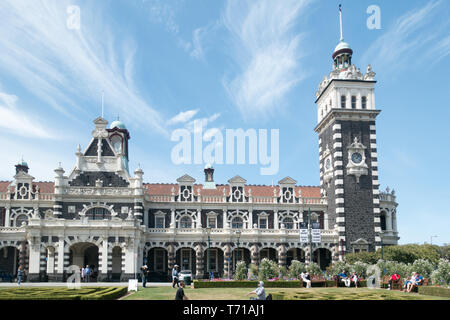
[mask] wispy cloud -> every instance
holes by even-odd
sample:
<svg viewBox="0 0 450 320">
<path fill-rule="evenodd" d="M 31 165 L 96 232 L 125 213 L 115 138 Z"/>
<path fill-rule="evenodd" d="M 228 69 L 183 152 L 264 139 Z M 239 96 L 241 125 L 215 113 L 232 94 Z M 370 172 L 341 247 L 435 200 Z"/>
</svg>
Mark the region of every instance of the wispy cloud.
<svg viewBox="0 0 450 320">
<path fill-rule="evenodd" d="M 171 118 L 168 122 L 169 126 L 170 125 L 181 123 L 184 123 L 188 121 L 198 113 L 199 109 L 195 109 L 195 110 L 182 111 L 175 116 Z"/>
<path fill-rule="evenodd" d="M 181 0 L 173 1 L 163 0 L 165 1 L 157 0 L 142 0 L 142 7 L 147 14 L 150 22 L 159 24 L 163 25 L 166 30 L 167 31 L 173 34 L 178 34 L 179 30 L 179 26 L 176 20 L 176 14 L 180 6 Z"/>
<path fill-rule="evenodd" d="M 132 39 L 122 43 L 117 43 L 112 31 L 97 9 L 86 6 L 80 7 L 80 29 L 69 29 L 66 22 L 70 16 L 66 9 L 72 4 L 68 1 L 45 1 L 3 0 L 0 5 L 0 39 L 0 69 L 11 77 L 17 79 L 27 90 L 62 114 L 75 118 L 81 113 L 89 113 L 88 106 L 100 105 L 101 90 L 105 91 L 105 104 L 111 113 L 121 114 L 125 121 L 148 126 L 161 133 L 165 133 L 159 112 L 142 97 L 133 82 L 134 55 L 137 49 Z"/>
<path fill-rule="evenodd" d="M 49 129 L 42 125 L 40 120 L 36 115 L 17 106 L 18 98 L 17 96 L 1 92 L 0 93 L 0 130 L 4 130 L 4 133 L 12 134 L 29 138 L 48 139 L 56 139 L 57 135 L 51 132 Z"/>
<path fill-rule="evenodd" d="M 242 1 L 232 0 L 227 3 L 222 19 L 225 27 L 231 33 L 233 45 L 232 57 L 238 66 L 238 74 L 228 79 L 223 79 L 223 84 L 232 100 L 239 108 L 245 118 L 259 118 L 270 115 L 281 105 L 286 94 L 306 76 L 300 65 L 300 60 L 302 56 L 300 49 L 305 34 L 297 34 L 293 32 L 293 28 L 311 1 L 307 0 L 265 1 Z"/>
<path fill-rule="evenodd" d="M 448 18 L 441 22 L 439 18 L 442 8 L 442 1 L 430 1 L 423 7 L 414 9 L 405 13 L 393 22 L 386 30 L 367 50 L 361 58 L 366 63 L 371 63 L 375 69 L 399 69 L 413 65 L 418 66 L 427 61 L 427 63 L 439 60 L 450 54 L 450 33 Z"/>
</svg>

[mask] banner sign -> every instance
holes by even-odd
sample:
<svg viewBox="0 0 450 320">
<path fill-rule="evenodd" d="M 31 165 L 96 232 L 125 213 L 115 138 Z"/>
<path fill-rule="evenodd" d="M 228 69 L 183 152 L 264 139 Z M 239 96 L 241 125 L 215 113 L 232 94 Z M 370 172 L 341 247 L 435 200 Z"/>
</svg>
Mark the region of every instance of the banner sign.
<svg viewBox="0 0 450 320">
<path fill-rule="evenodd" d="M 321 241 L 321 236 L 320 223 L 316 222 L 317 223 L 312 223 L 312 231 L 311 229 L 312 235 L 312 242 L 315 243 L 320 243 Z"/>
</svg>

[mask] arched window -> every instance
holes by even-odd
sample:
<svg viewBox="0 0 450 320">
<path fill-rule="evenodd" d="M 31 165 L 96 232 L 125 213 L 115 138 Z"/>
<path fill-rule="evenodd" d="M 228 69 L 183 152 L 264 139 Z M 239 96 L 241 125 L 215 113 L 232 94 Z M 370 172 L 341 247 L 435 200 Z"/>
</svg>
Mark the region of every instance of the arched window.
<svg viewBox="0 0 450 320">
<path fill-rule="evenodd" d="M 109 219 L 111 218 L 111 214 L 109 210 L 105 208 L 101 207 L 95 207 L 90 209 L 86 212 L 86 216 L 91 220 L 98 220 Z"/>
<path fill-rule="evenodd" d="M 366 109 L 367 107 L 367 100 L 366 96 L 363 96 L 362 99 L 362 109 Z"/>
<path fill-rule="evenodd" d="M 234 217 L 232 220 L 231 224 L 233 229 L 242 229 L 243 227 L 243 219 L 239 217 Z"/>
<path fill-rule="evenodd" d="M 21 227 L 23 222 L 25 222 L 25 224 L 28 224 L 28 218 L 25 214 L 21 214 L 17 216 L 16 221 L 16 227 Z"/>
<path fill-rule="evenodd" d="M 380 216 L 380 224 L 381 230 L 385 231 L 386 229 L 386 213 L 383 211 Z"/>
<path fill-rule="evenodd" d="M 292 218 L 288 217 L 287 217 L 282 220 L 284 221 L 282 221 L 285 226 L 286 229 L 294 229 L 294 222 Z"/>
<path fill-rule="evenodd" d="M 192 226 L 192 221 L 190 217 L 186 216 L 185 216 L 180 219 L 180 228 L 191 228 Z"/>
</svg>

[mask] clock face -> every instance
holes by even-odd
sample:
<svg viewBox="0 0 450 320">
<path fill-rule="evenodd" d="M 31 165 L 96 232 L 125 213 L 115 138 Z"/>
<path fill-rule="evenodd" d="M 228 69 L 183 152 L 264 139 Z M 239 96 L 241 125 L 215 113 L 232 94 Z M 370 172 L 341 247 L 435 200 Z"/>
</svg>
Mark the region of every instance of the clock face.
<svg viewBox="0 0 450 320">
<path fill-rule="evenodd" d="M 359 164 L 362 160 L 362 156 L 359 152 L 355 152 L 354 154 L 353 152 L 351 159 L 352 157 L 352 161 L 356 164 Z"/>
<path fill-rule="evenodd" d="M 326 160 L 325 167 L 327 169 L 329 169 L 331 165 L 331 162 L 329 158 Z"/>
</svg>

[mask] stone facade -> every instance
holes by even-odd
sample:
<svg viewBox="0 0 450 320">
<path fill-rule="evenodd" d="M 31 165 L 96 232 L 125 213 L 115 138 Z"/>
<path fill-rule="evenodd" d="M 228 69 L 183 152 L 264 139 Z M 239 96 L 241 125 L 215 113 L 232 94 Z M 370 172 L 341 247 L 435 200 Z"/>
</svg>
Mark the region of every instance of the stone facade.
<svg viewBox="0 0 450 320">
<path fill-rule="evenodd" d="M 130 176 L 128 165 L 128 144 L 130 134 L 121 121 L 115 121 L 107 128 L 108 122 L 102 118 L 95 119 L 91 140 L 84 151 L 77 147 L 75 165 L 67 176 L 61 166 L 55 169 L 54 182 L 35 182 L 25 162 L 18 163 L 13 181 L 0 182 L 0 267 L 9 273 L 16 274 L 18 265 L 25 267 L 28 281 L 64 281 L 77 268 L 87 265 L 94 266 L 96 281 L 123 281 L 133 278 L 143 264 L 150 266 L 150 281 L 168 281 L 174 264 L 191 271 L 195 278 L 232 277 L 237 261 L 256 264 L 265 258 L 275 260 L 281 266 L 287 266 L 295 259 L 309 263 L 310 259 L 324 268 L 332 262 L 343 258 L 344 253 L 365 250 L 374 251 L 382 245 L 396 244 L 398 240 L 395 191 L 379 192 L 375 120 L 380 111 L 375 109 L 374 86 L 374 72 L 369 67 L 364 75 L 353 65 L 348 66 L 353 52 L 343 44 L 333 56 L 335 60 L 333 72 L 321 82 L 317 93 L 318 123 L 315 129 L 319 137 L 320 186 L 299 186 L 294 179 L 287 177 L 279 181 L 277 185 L 252 185 L 240 176 L 233 177 L 225 184 L 215 184 L 212 165 L 205 166 L 205 183 L 196 183 L 195 179 L 186 174 L 172 184 L 144 183 L 142 170 L 138 168 Z M 300 242 L 299 228 L 310 220 L 320 226 L 321 242 L 312 244 Z"/>
</svg>

